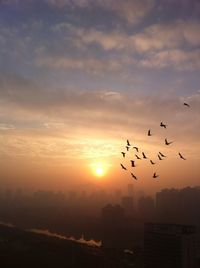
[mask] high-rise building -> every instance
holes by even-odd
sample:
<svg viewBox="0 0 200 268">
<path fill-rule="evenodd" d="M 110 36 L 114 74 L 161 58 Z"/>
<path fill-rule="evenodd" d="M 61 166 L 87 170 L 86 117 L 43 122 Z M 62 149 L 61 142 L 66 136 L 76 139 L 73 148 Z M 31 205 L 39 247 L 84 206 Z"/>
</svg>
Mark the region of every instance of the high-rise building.
<svg viewBox="0 0 200 268">
<path fill-rule="evenodd" d="M 195 242 L 195 235 L 196 231 L 194 226 L 186 225 L 169 224 L 165 224 L 147 223 L 144 230 L 144 267 L 147 268 L 195 268 L 196 247 Z"/>
<path fill-rule="evenodd" d="M 105 222 L 108 226 L 110 223 L 113 227 L 113 223 L 117 224 L 122 222 L 121 221 L 124 219 L 124 211 L 122 207 L 118 205 L 114 205 L 108 204 L 106 206 L 102 208 L 102 219 L 104 224 Z"/>
<path fill-rule="evenodd" d="M 132 216 L 133 214 L 134 207 L 133 206 L 133 197 L 129 196 L 123 196 L 122 199 L 121 203 L 123 208 L 124 208 L 125 215 L 128 216 Z"/>
<path fill-rule="evenodd" d="M 127 187 L 127 192 L 128 196 L 129 196 L 133 197 L 134 193 L 134 188 L 133 184 L 128 184 Z"/>
<path fill-rule="evenodd" d="M 156 196 L 156 210 L 158 218 L 164 222 L 175 222 L 179 224 L 186 224 L 184 223 L 195 225 L 199 225 L 199 217 L 197 211 L 199 211 L 200 207 L 200 188 L 198 187 L 185 187 L 187 188 L 179 189 L 164 189 L 157 193 Z"/>
<path fill-rule="evenodd" d="M 147 220 L 145 221 L 152 221 L 154 214 L 155 210 L 155 206 L 153 198 L 149 196 L 143 197 L 145 196 L 143 196 L 139 198 L 138 203 L 138 212 L 140 216 L 140 218 L 145 219 Z"/>
</svg>

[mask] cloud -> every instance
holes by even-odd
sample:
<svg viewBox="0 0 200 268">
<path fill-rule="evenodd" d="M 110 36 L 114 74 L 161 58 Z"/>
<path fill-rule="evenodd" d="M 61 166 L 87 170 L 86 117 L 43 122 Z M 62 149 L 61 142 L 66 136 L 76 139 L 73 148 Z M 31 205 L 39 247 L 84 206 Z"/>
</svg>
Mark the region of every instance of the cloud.
<svg viewBox="0 0 200 268">
<path fill-rule="evenodd" d="M 0 123 L 0 131 L 3 130 L 11 130 L 15 129 L 15 126 L 11 124 Z"/>
<path fill-rule="evenodd" d="M 73 8 L 77 7 L 82 8 L 88 7 L 91 3 L 93 1 L 87 0 L 45 0 L 46 3 L 50 5 L 58 8 L 62 8 L 66 6 L 69 6 Z"/>
<path fill-rule="evenodd" d="M 90 45 L 91 44 L 96 44 L 106 50 L 113 50 L 111 49 L 120 50 L 126 48 L 127 44 L 126 40 L 127 41 L 130 43 L 130 39 L 124 34 L 122 34 L 116 31 L 116 32 L 105 33 L 101 31 L 99 31 L 95 29 L 86 30 L 82 28 L 73 28 L 72 31 L 76 38 L 78 38 L 78 41 L 80 41 L 84 44 Z M 76 39 L 75 38 L 75 41 L 76 43 Z"/>
<path fill-rule="evenodd" d="M 153 133 L 151 146 L 161 147 L 166 134 L 159 126 L 161 120 L 168 125 L 167 135 L 175 141 L 173 148 L 181 148 L 184 142 L 184 149 L 190 150 L 195 152 L 199 146 L 200 124 L 200 94 L 197 92 L 193 95 L 186 98 L 180 98 L 167 93 L 148 96 L 139 96 L 126 90 L 118 92 L 113 89 L 86 90 L 70 90 L 66 88 L 60 89 L 48 90 L 30 81 L 17 76 L 13 77 L 4 75 L 4 79 L 0 78 L 0 106 L 1 122 L 6 122 L 6 124 L 0 124 L 0 140 L 1 150 L 0 157 L 7 157 L 13 159 L 23 158 L 37 160 L 45 159 L 48 163 L 52 159 L 65 162 L 68 158 L 72 159 L 93 158 L 98 156 L 107 157 L 116 157 L 124 141 L 129 137 L 134 138 L 134 142 L 140 146 L 149 147 L 147 137 L 147 129 L 151 128 Z M 190 110 L 184 107 L 182 102 L 188 102 L 191 106 Z M 15 122 L 15 129 L 12 128 L 12 122 Z"/>
<path fill-rule="evenodd" d="M 182 130 L 182 120 L 185 118 L 188 125 L 195 123 L 192 118 L 197 118 L 196 123 L 198 123 L 200 111 L 200 95 L 198 91 L 194 98 L 186 99 L 191 104 L 192 110 L 188 114 L 182 106 L 183 100 L 173 96 L 162 95 L 141 97 L 137 96 L 133 93 L 126 92 L 122 93 L 112 90 L 97 90 L 99 91 L 81 90 L 82 91 L 64 89 L 47 91 L 28 81 L 18 78 L 12 79 L 9 77 L 0 87 L 0 93 L 1 105 L 0 112 L 4 111 L 4 116 L 8 122 L 9 118 L 18 122 L 29 125 L 32 123 L 39 128 L 46 129 L 52 128 L 61 130 L 68 126 L 72 129 L 79 127 L 97 129 L 104 129 L 109 126 L 110 131 L 118 129 L 119 131 L 123 127 L 123 131 L 133 130 L 138 131 L 145 130 L 151 121 L 152 126 L 156 126 L 162 120 L 167 122 L 174 121 L 174 125 L 177 125 L 181 128 L 175 128 L 174 135 Z M 200 129 L 198 126 L 194 131 L 199 134 Z"/>
<path fill-rule="evenodd" d="M 48 68 L 63 69 L 68 69 L 85 71 L 92 74 L 101 74 L 107 72 L 114 72 L 118 71 L 122 69 L 122 65 L 118 61 L 114 60 L 88 59 L 78 59 L 63 57 L 49 57 L 45 58 L 41 58 L 36 61 L 37 66 L 44 66 Z"/>
<path fill-rule="evenodd" d="M 142 52 L 146 52 L 154 50 L 171 49 L 178 48 L 186 44 L 192 46 L 196 46 L 200 45 L 200 39 L 199 35 L 200 21 L 185 21 L 179 20 L 169 24 L 155 24 L 148 27 L 142 32 L 134 36 L 134 41 L 137 51 Z"/>
<path fill-rule="evenodd" d="M 180 23 L 181 25 L 180 27 L 183 33 L 184 38 L 187 42 L 187 43 L 191 45 L 198 46 L 200 45 L 200 33 L 199 35 L 200 29 L 200 22 L 198 21 L 192 21 L 190 22 L 186 22 Z"/>
<path fill-rule="evenodd" d="M 111 91 L 107 91 L 102 94 L 102 98 L 108 100 L 121 100 L 122 98 L 122 94 L 118 92 Z"/>
<path fill-rule="evenodd" d="M 156 24 L 149 26 L 142 30 L 138 33 L 132 34 L 127 34 L 126 32 L 122 32 L 118 30 L 112 31 L 107 32 L 95 29 L 96 28 L 85 29 L 81 27 L 75 27 L 71 25 L 66 23 L 62 23 L 57 25 L 53 27 L 53 30 L 62 32 L 66 34 L 70 34 L 68 41 L 72 41 L 74 43 L 80 42 L 87 45 L 94 44 L 99 45 L 102 49 L 107 50 L 126 50 L 134 52 L 142 53 L 152 51 L 159 51 L 165 49 L 171 49 L 180 48 L 181 46 L 188 45 L 192 47 L 198 47 L 200 44 L 200 34 L 199 36 L 200 22 L 198 21 L 183 21 L 179 20 L 169 24 Z"/>
<path fill-rule="evenodd" d="M 158 69 L 159 68 L 165 68 L 171 66 L 180 71 L 183 70 L 199 70 L 199 53 L 200 37 L 199 33 L 200 25 L 200 21 L 187 21 L 179 20 L 169 24 L 155 24 L 147 27 L 141 32 L 133 34 L 128 34 L 117 30 L 107 32 L 93 28 L 87 29 L 80 27 L 75 27 L 69 24 L 62 23 L 54 26 L 53 30 L 63 34 L 69 34 L 67 41 L 75 45 L 79 43 L 79 48 L 83 47 L 85 51 L 89 51 L 94 45 L 97 46 L 109 55 L 109 52 L 116 52 L 113 62 L 113 66 L 108 63 L 108 71 L 113 70 L 111 69 L 119 70 L 123 68 L 139 66 L 141 67 Z M 62 60 L 58 60 L 57 64 L 66 68 L 82 69 L 82 65 L 87 67 L 83 69 L 92 69 L 92 60 L 86 60 L 83 62 L 75 60 L 64 59 Z M 101 69 L 101 60 L 93 65 L 98 66 L 97 71 Z M 56 65 L 56 60 L 54 64 Z"/>
<path fill-rule="evenodd" d="M 33 4 L 35 0 L 0 0 L 0 6 L 1 4 L 4 5 L 18 5 L 23 6 L 21 5 L 25 6 L 28 5 Z"/>
<path fill-rule="evenodd" d="M 187 51 L 181 50 L 175 49 L 177 50 L 170 50 L 152 53 L 150 55 L 146 56 L 146 58 L 140 61 L 140 65 L 143 67 L 151 68 L 160 69 L 168 67 L 172 67 L 177 70 L 182 71 L 186 71 L 199 70 L 200 68 L 200 51 L 199 49 L 191 51 Z"/>
<path fill-rule="evenodd" d="M 50 128 L 57 129 L 61 129 L 62 128 L 63 129 L 67 126 L 63 123 L 57 122 L 45 122 L 44 125 L 47 129 L 52 129 Z"/>
<path fill-rule="evenodd" d="M 130 24 L 135 24 L 141 21 L 152 9 L 154 5 L 154 1 L 150 0 L 122 0 L 107 0 L 101 1 L 99 0 L 99 2 L 101 2 L 104 7 L 117 13 L 119 17 L 126 21 Z"/>
<path fill-rule="evenodd" d="M 110 12 L 112 12 L 118 16 L 120 18 L 129 24 L 135 24 L 141 21 L 152 9 L 154 5 L 154 0 L 46 0 L 47 3 L 52 6 L 59 8 L 63 8 L 67 6 L 73 8 L 71 9 L 80 8 L 86 8 L 90 9 L 90 10 L 95 8 Z"/>
<path fill-rule="evenodd" d="M 145 68 L 163 69 L 171 66 L 179 70 L 199 70 L 198 58 L 199 60 L 198 48 L 200 45 L 200 37 L 199 32 L 200 26 L 200 22 L 196 20 L 177 20 L 171 23 L 161 24 L 154 24 L 143 29 L 138 32 L 129 33 L 118 30 L 102 30 L 94 28 L 87 28 L 63 22 L 55 25 L 50 25 L 50 36 L 53 40 L 51 43 L 41 37 L 39 41 L 36 36 L 40 36 L 44 29 L 44 25 L 41 21 L 37 23 L 32 19 L 28 25 L 23 24 L 21 28 L 13 26 L 11 27 L 0 27 L 0 41 L 2 57 L 6 57 L 9 64 L 16 60 L 21 64 L 32 64 L 36 63 L 36 67 L 40 66 L 60 70 L 77 70 L 95 75 L 100 75 L 111 72 L 118 73 L 123 70 L 125 72 L 130 68 L 136 68 L 139 66 Z M 185 65 L 181 66 L 182 62 Z M 186 62 L 188 58 L 188 65 Z"/>
</svg>

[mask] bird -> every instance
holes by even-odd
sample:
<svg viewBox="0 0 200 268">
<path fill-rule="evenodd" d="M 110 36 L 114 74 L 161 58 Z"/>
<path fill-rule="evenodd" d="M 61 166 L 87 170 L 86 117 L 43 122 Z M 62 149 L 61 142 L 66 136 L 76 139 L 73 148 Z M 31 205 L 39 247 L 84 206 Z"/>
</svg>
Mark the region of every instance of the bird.
<svg viewBox="0 0 200 268">
<path fill-rule="evenodd" d="M 128 139 L 127 142 L 127 146 L 130 146 L 130 143 Z"/>
<path fill-rule="evenodd" d="M 132 177 L 136 180 L 137 180 L 137 177 L 132 173 L 131 172 Z"/>
<path fill-rule="evenodd" d="M 167 126 L 165 123 L 164 125 L 162 121 L 160 124 L 160 126 L 165 128 L 166 130 Z"/>
<path fill-rule="evenodd" d="M 160 176 L 155 174 L 157 173 L 154 173 L 153 176 L 153 178 L 156 178 Z"/>
<path fill-rule="evenodd" d="M 142 159 L 137 155 L 135 153 L 136 158 L 140 160 Z"/>
<path fill-rule="evenodd" d="M 179 155 L 181 159 L 186 160 L 186 157 L 185 159 L 179 151 Z"/>
<path fill-rule="evenodd" d="M 154 163 L 151 159 L 150 162 L 153 166 L 155 163 L 155 161 Z"/>
<path fill-rule="evenodd" d="M 129 146 L 126 146 L 127 151 L 129 151 Z"/>
<path fill-rule="evenodd" d="M 121 153 L 125 159 L 125 155 L 126 153 L 125 152 L 121 152 Z"/>
<path fill-rule="evenodd" d="M 163 160 L 160 156 L 158 153 L 158 156 L 159 160 Z"/>
<path fill-rule="evenodd" d="M 134 167 L 135 167 L 135 161 L 134 160 L 130 160 L 131 162 L 131 166 Z"/>
<path fill-rule="evenodd" d="M 127 170 L 125 166 L 122 164 L 120 164 L 122 168 L 122 169 Z"/>
<path fill-rule="evenodd" d="M 187 103 L 184 103 L 182 104 L 188 107 L 189 107 L 191 106 Z"/>
<path fill-rule="evenodd" d="M 160 156 L 165 157 L 167 157 L 165 155 L 160 152 L 159 151 Z"/>
<path fill-rule="evenodd" d="M 139 151 L 138 147 L 133 147 L 133 149 L 135 149 L 138 153 Z"/>
<path fill-rule="evenodd" d="M 143 158 L 146 159 L 147 159 L 146 154 L 145 156 L 144 152 L 142 152 Z"/>
<path fill-rule="evenodd" d="M 169 145 L 173 142 L 168 142 L 166 138 L 165 139 L 165 144 L 167 145 Z"/>
<path fill-rule="evenodd" d="M 151 131 L 149 128 L 148 132 L 148 136 L 152 136 Z"/>
</svg>

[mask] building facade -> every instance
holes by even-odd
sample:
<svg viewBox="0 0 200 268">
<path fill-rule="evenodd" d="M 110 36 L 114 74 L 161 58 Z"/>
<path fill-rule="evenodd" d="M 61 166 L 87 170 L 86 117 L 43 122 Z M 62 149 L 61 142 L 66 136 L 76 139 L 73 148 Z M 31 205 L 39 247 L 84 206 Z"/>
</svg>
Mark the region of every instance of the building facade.
<svg viewBox="0 0 200 268">
<path fill-rule="evenodd" d="M 147 268 L 195 268 L 196 258 L 196 250 L 195 235 L 196 231 L 194 226 L 190 225 L 186 225 L 168 224 L 146 223 L 144 229 L 144 267 Z"/>
</svg>

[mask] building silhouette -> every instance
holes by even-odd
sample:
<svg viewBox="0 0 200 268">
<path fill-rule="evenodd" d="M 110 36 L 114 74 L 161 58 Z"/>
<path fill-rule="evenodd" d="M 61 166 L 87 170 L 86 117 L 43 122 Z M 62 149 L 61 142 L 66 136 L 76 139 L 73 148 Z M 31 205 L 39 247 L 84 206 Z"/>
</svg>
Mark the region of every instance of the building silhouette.
<svg viewBox="0 0 200 268">
<path fill-rule="evenodd" d="M 133 197 L 131 196 L 123 196 L 121 202 L 121 204 L 124 209 L 125 215 L 128 216 L 133 216 L 134 207 L 133 204 Z"/>
<path fill-rule="evenodd" d="M 128 196 L 132 196 L 133 198 L 134 194 L 134 188 L 133 184 L 128 184 L 127 187 L 127 192 Z"/>
<path fill-rule="evenodd" d="M 155 206 L 153 198 L 150 196 L 145 196 L 147 197 L 141 196 L 138 201 L 138 212 L 139 214 L 141 219 L 143 219 L 147 221 L 152 221 L 155 213 Z"/>
<path fill-rule="evenodd" d="M 194 226 L 192 225 L 165 224 L 147 223 L 144 229 L 144 267 L 147 268 L 195 268 L 196 256 L 196 249 L 195 236 L 196 230 Z"/>
</svg>

